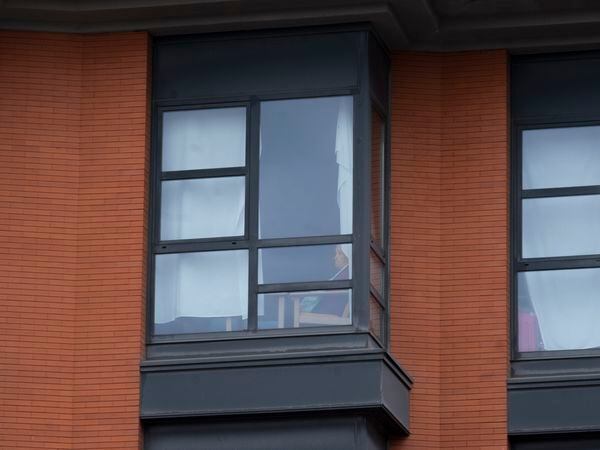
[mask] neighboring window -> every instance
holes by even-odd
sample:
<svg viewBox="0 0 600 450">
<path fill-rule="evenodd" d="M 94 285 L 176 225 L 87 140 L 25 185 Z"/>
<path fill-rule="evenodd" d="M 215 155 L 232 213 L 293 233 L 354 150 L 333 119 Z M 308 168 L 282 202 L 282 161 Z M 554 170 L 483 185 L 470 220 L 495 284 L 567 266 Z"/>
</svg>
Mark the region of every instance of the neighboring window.
<svg viewBox="0 0 600 450">
<path fill-rule="evenodd" d="M 517 306 L 518 352 L 530 352 L 594 349 L 600 347 L 600 327 L 597 322 L 600 315 L 600 176 L 600 126 L 564 126 L 522 129 L 520 133 L 520 196 L 518 208 L 517 275 Z"/>
<path fill-rule="evenodd" d="M 160 112 L 161 136 L 158 191 L 159 205 L 158 238 L 154 259 L 154 335 L 167 335 L 348 325 L 352 324 L 353 161 L 354 127 L 353 96 L 326 97 L 259 101 L 246 104 L 204 105 Z"/>
</svg>

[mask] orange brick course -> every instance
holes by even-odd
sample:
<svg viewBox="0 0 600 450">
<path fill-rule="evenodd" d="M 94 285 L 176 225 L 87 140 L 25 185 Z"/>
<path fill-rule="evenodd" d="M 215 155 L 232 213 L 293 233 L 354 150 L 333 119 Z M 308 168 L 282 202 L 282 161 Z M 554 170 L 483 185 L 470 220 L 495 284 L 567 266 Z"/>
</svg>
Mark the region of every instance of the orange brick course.
<svg viewBox="0 0 600 450">
<path fill-rule="evenodd" d="M 415 379 L 411 400 L 411 436 L 394 443 L 393 449 L 475 449 L 502 450 L 507 448 L 506 419 L 506 381 L 508 370 L 508 150 L 507 113 L 507 54 L 503 51 L 454 54 L 396 54 L 393 58 L 392 91 L 391 332 L 392 352 Z"/>
<path fill-rule="evenodd" d="M 0 239 L 5 247 L 0 265 L 0 449 L 140 449 L 139 410 L 139 364 L 143 343 L 148 153 L 148 36 L 144 33 L 92 35 L 0 32 Z"/>
</svg>

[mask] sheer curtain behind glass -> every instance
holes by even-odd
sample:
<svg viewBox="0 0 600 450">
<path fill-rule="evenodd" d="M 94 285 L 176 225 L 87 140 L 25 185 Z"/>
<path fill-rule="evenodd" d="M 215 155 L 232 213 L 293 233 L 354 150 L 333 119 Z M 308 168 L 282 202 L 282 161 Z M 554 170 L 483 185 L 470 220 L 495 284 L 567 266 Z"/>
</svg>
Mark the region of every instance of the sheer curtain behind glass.
<svg viewBox="0 0 600 450">
<path fill-rule="evenodd" d="M 340 222 L 340 234 L 352 234 L 353 178 L 353 110 L 352 97 L 340 97 L 336 131 L 335 151 L 338 168 L 337 195 L 337 203 L 339 208 Z"/>
<path fill-rule="evenodd" d="M 235 317 L 247 319 L 248 265 L 248 255 L 246 250 L 163 254 L 156 256 L 155 303 L 155 324 L 165 324 L 180 318 L 210 318 Z M 160 237 L 162 241 L 214 238 L 245 235 L 245 176 L 218 177 L 206 176 L 202 178 L 161 181 L 161 208 Z M 246 108 L 219 108 L 168 112 L 163 114 L 163 131 L 162 172 L 233 167 L 244 167 L 246 157 Z M 199 329 L 192 332 L 217 330 Z"/>
<path fill-rule="evenodd" d="M 532 341 L 520 351 L 586 349 L 600 347 L 600 269 L 588 269 L 546 270 L 523 272 L 518 275 L 520 340 L 526 342 L 525 336 L 539 330 L 542 348 Z M 522 258 L 569 257 L 573 258 L 600 253 L 600 195 L 562 195 L 553 197 L 525 198 L 522 202 Z M 540 189 L 595 185 L 600 184 L 600 127 L 580 127 L 530 130 L 523 131 L 523 189 Z M 533 312 L 537 323 L 529 321 L 529 310 Z"/>
<path fill-rule="evenodd" d="M 159 324 L 173 321 L 179 317 L 216 318 L 225 317 L 239 317 L 246 320 L 247 314 L 248 277 L 247 273 L 248 255 L 246 250 L 156 255 L 155 310 L 155 323 Z"/>
<path fill-rule="evenodd" d="M 543 344 L 543 350 L 556 350 L 587 349 L 600 347 L 600 269 L 572 269 L 562 270 L 522 272 L 518 276 L 520 303 L 530 301 L 536 315 Z"/>
</svg>

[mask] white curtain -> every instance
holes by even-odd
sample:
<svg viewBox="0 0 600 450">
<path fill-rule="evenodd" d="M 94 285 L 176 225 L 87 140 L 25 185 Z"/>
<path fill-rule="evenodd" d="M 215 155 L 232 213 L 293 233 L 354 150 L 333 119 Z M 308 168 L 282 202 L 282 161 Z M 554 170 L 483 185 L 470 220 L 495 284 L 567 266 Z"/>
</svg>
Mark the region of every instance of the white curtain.
<svg viewBox="0 0 600 450">
<path fill-rule="evenodd" d="M 246 108 L 223 108 L 221 109 L 209 109 L 166 112 L 163 116 L 163 152 L 162 171 L 169 171 L 244 166 L 245 164 L 246 129 Z"/>
<path fill-rule="evenodd" d="M 527 199 L 523 200 L 522 208 L 523 222 L 523 258 L 562 256 L 570 256 L 600 253 L 600 195 L 585 195 L 583 196 L 571 196 Z"/>
<path fill-rule="evenodd" d="M 589 126 L 585 127 L 577 127 L 529 130 L 524 131 L 522 139 L 523 155 L 523 188 L 528 189 L 552 187 L 595 185 L 600 184 L 600 126 Z"/>
<path fill-rule="evenodd" d="M 206 238 L 243 235 L 245 218 L 245 177 L 229 177 L 227 178 L 213 178 L 186 180 L 166 181 L 162 183 L 161 202 L 161 239 L 168 240 Z"/>
<path fill-rule="evenodd" d="M 158 255 L 156 260 L 155 323 L 169 322 L 178 317 L 247 317 L 248 267 L 248 253 L 245 249 L 238 251 L 227 251 Z"/>
<path fill-rule="evenodd" d="M 178 317 L 222 317 L 247 315 L 248 267 L 247 251 L 229 251 L 160 255 L 156 257 L 155 323 L 166 323 Z M 226 177 L 168 181 L 162 182 L 161 201 L 161 239 L 168 240 L 206 238 L 243 234 L 245 220 L 245 177 Z M 246 117 L 245 108 L 226 108 L 165 113 L 163 120 L 163 171 L 222 167 L 241 166 L 245 164 L 245 129 Z"/>
<path fill-rule="evenodd" d="M 335 151 L 338 168 L 337 195 L 337 203 L 339 208 L 340 218 L 340 234 L 351 234 L 353 230 L 352 226 L 353 216 L 353 96 L 340 97 L 337 121 Z M 350 245 L 346 244 L 340 246 L 341 251 L 345 254 L 351 264 L 351 256 Z"/>
<path fill-rule="evenodd" d="M 600 347 L 600 269 L 570 269 L 519 273 L 519 301 L 529 301 L 535 313 L 545 350 L 558 350 L 581 349 Z M 588 195 L 523 200 L 523 257 L 533 257 L 581 255 L 600 253 L 600 196 Z M 523 188 L 528 189 L 564 186 L 579 186 L 600 184 L 600 126 L 531 130 L 523 131 Z"/>
<path fill-rule="evenodd" d="M 583 349 L 600 347 L 600 269 L 574 269 L 564 270 L 525 272 L 519 274 L 519 286 L 522 293 L 528 292 L 532 306 L 537 317 L 540 332 L 545 350 L 556 350 Z"/>
</svg>

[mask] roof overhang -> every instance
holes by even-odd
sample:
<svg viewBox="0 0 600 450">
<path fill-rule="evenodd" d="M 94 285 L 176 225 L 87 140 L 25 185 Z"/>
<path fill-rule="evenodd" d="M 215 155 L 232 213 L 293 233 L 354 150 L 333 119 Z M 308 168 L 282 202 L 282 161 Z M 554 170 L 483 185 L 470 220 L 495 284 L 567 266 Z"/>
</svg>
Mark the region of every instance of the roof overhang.
<svg viewBox="0 0 600 450">
<path fill-rule="evenodd" d="M 600 47 L 600 3 L 589 0 L 568 2 L 561 0 L 285 0 L 0 0 L 0 29 L 86 33 L 146 30 L 155 35 L 198 33 L 367 22 L 372 24 L 392 50 L 446 51 L 503 48 L 518 52 L 545 50 L 596 48 Z"/>
</svg>

